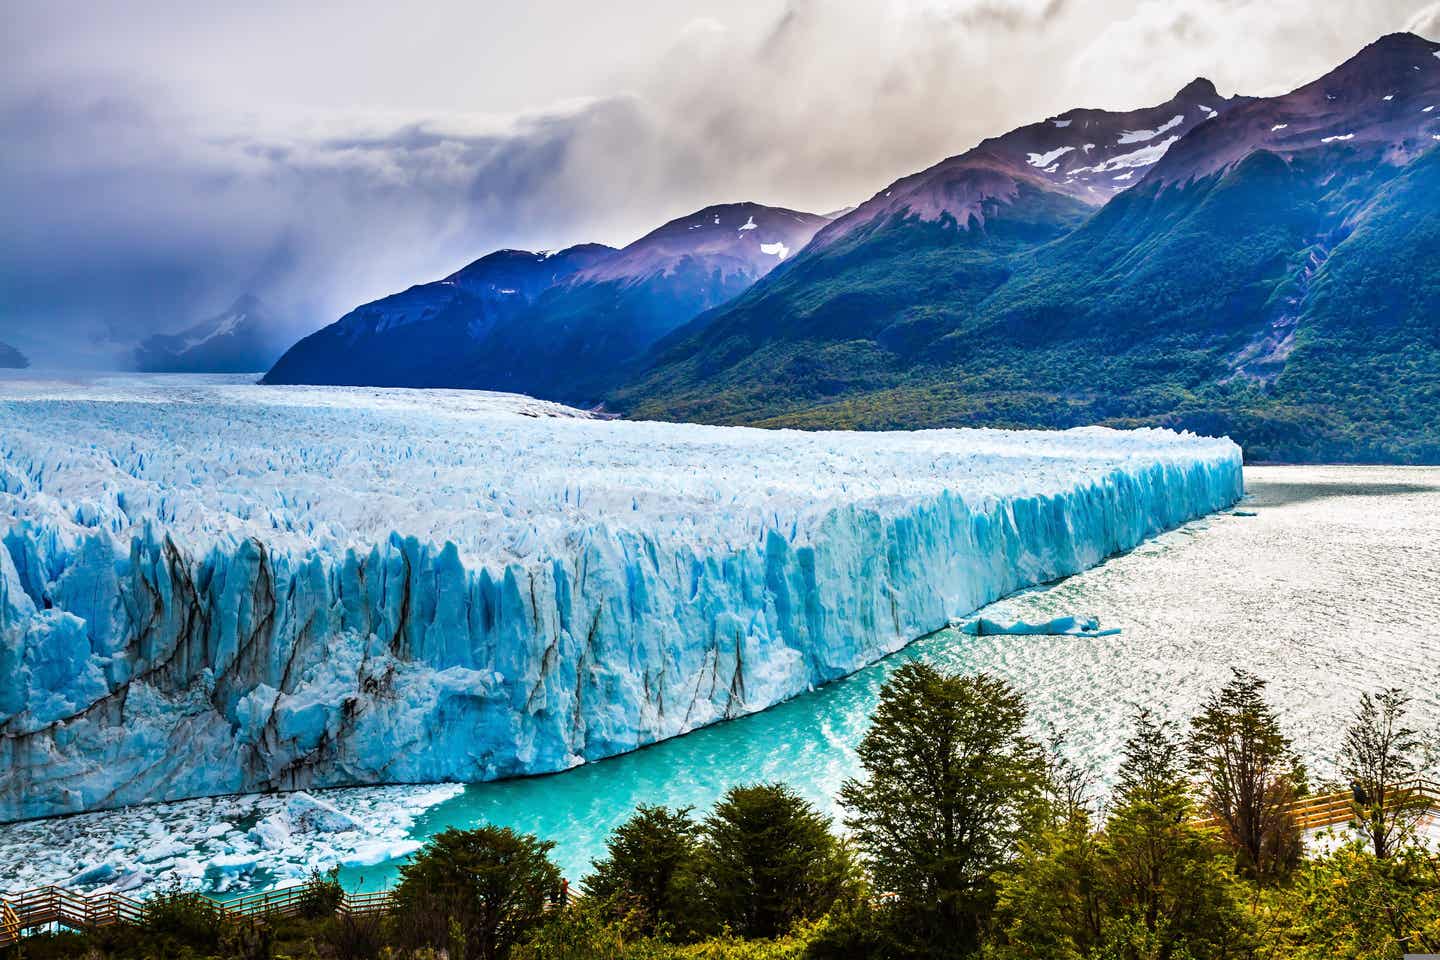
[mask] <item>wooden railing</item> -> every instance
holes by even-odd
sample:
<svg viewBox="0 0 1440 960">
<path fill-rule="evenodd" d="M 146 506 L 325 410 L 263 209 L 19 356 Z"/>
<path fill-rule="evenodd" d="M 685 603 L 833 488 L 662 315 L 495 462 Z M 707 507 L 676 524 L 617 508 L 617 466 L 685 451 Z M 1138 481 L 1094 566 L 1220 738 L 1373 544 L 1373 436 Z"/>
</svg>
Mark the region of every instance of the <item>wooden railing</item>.
<svg viewBox="0 0 1440 960">
<path fill-rule="evenodd" d="M 145 903 L 118 893 L 102 893 L 89 896 L 55 886 L 48 886 L 6 895 L 0 899 L 0 946 L 12 945 L 28 932 L 56 927 L 77 930 L 89 930 L 117 923 L 138 924 L 144 920 Z M 314 897 L 324 895 L 307 884 L 245 895 L 225 901 L 198 898 L 222 919 L 251 924 L 300 915 L 308 909 Z M 392 890 L 342 894 L 334 911 L 338 917 L 358 917 L 389 913 L 394 903 Z"/>
<path fill-rule="evenodd" d="M 1288 812 L 1302 832 L 1348 823 L 1353 819 L 1352 792 L 1348 790 L 1299 798 L 1287 805 Z M 1426 779 L 1416 779 L 1387 787 L 1388 803 L 1393 806 L 1421 806 L 1440 812 L 1440 784 Z M 1220 818 L 1211 816 L 1196 821 L 1202 826 L 1220 826 Z"/>
</svg>

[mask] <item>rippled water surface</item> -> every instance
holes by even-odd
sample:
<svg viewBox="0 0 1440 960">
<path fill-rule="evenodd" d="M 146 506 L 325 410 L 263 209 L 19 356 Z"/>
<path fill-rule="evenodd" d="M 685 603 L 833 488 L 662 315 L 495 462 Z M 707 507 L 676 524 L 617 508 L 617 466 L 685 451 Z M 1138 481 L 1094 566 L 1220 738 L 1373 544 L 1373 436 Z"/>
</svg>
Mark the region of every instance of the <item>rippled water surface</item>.
<svg viewBox="0 0 1440 960">
<path fill-rule="evenodd" d="M 1223 514 L 1186 526 L 1081 575 L 995 603 L 983 612 L 989 619 L 1039 621 L 1070 614 L 1093 615 L 1122 634 L 1100 638 L 998 636 L 977 638 L 945 630 L 850 678 L 751 717 L 708 728 L 634 753 L 553 776 L 473 786 L 420 817 L 413 833 L 418 839 L 447 826 L 493 821 L 556 840 L 556 855 L 570 877 L 581 877 L 609 831 L 640 802 L 707 807 L 731 784 L 760 780 L 785 780 L 835 816 L 834 794 L 842 780 L 856 772 L 855 750 L 886 674 L 908 659 L 921 659 L 951 670 L 986 671 L 1005 677 L 1028 694 L 1037 731 L 1065 730 L 1069 752 L 1102 782 L 1112 774 L 1131 712 L 1142 703 L 1180 722 L 1238 665 L 1263 676 L 1289 732 L 1321 778 L 1329 774 L 1338 729 L 1361 690 L 1400 685 L 1413 693 L 1418 716 L 1431 727 L 1440 724 L 1440 695 L 1435 686 L 1440 651 L 1440 470 L 1427 468 L 1253 467 L 1246 470 L 1249 498 L 1238 508 L 1255 516 Z M 393 867 L 352 870 L 348 880 L 375 887 L 393 880 Z"/>
</svg>

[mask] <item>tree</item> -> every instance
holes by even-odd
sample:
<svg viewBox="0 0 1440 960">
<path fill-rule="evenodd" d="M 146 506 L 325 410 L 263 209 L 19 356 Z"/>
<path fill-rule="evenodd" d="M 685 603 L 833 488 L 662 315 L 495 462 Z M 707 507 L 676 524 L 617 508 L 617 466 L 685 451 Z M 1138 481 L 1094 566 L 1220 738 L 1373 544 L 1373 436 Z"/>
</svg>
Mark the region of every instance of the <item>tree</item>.
<svg viewBox="0 0 1440 960">
<path fill-rule="evenodd" d="M 1170 727 L 1143 710 L 1136 716 L 1136 730 L 1126 745 L 1115 794 L 1116 804 L 1103 830 L 1095 833 L 1084 815 L 1042 833 L 1037 841 L 1022 843 L 1019 861 L 999 876 L 997 940 L 989 953 L 1004 960 L 1103 957 L 1112 960 L 1183 957 L 1198 960 L 1235 956 L 1250 934 L 1234 875 L 1219 841 L 1193 823 L 1180 745 Z"/>
<path fill-rule="evenodd" d="M 547 857 L 554 844 L 507 828 L 488 826 L 468 830 L 450 829 L 433 836 L 423 849 L 399 868 L 400 879 L 394 891 L 397 921 L 403 934 L 416 945 L 444 946 L 451 957 L 473 960 L 499 960 L 540 923 L 548 906 L 559 901 L 563 885 L 560 871 Z"/>
<path fill-rule="evenodd" d="M 704 836 L 698 863 L 701 894 L 717 923 L 744 937 L 771 938 L 787 932 L 796 921 L 821 917 L 855 882 L 855 871 L 849 852 L 831 833 L 829 819 L 817 813 L 808 803 L 783 784 L 763 784 L 730 788 L 704 823 Z"/>
<path fill-rule="evenodd" d="M 699 846 L 700 825 L 691 817 L 691 808 L 670 809 L 663 806 L 640 805 L 633 816 L 614 831 L 607 843 L 607 856 L 592 863 L 593 873 L 583 881 L 587 896 L 604 904 L 603 910 L 613 918 L 624 916 L 647 934 L 690 929 L 694 921 L 694 869 Z"/>
<path fill-rule="evenodd" d="M 1340 755 L 1340 771 L 1352 787 L 1352 826 L 1367 838 L 1378 858 L 1386 858 L 1413 836 L 1417 824 L 1427 812 L 1425 804 L 1414 804 L 1405 792 L 1397 792 L 1392 788 L 1416 777 L 1419 769 L 1417 759 L 1424 746 L 1417 732 L 1405 725 L 1404 718 L 1410 698 L 1393 687 L 1374 694 L 1364 693 L 1352 720 L 1345 733 Z"/>
<path fill-rule="evenodd" d="M 858 749 L 866 780 L 846 780 L 839 795 L 848 812 L 847 822 L 867 860 L 877 889 L 896 898 L 897 909 L 906 915 L 900 929 L 916 940 L 915 949 L 937 954 L 967 954 L 977 946 L 982 926 L 994 903 L 993 873 L 1015 855 L 1019 842 L 1046 821 L 1046 761 L 1041 747 L 1023 732 L 1027 712 L 1022 697 L 1003 681 L 985 675 L 967 676 L 945 674 L 926 664 L 908 663 L 898 669 L 883 687 L 871 727 Z"/>
<path fill-rule="evenodd" d="M 1219 958 L 1236 955 L 1250 932 L 1232 869 L 1213 834 L 1195 825 L 1182 746 L 1172 726 L 1142 709 L 1135 717 L 1135 731 L 1126 743 L 1116 791 L 1116 804 L 1106 823 L 1101 852 L 1101 888 L 1107 913 L 1105 939 L 1116 958 L 1143 957 L 1148 949 L 1161 957 Z"/>
<path fill-rule="evenodd" d="M 1237 668 L 1231 681 L 1208 699 L 1192 722 L 1187 746 L 1190 772 L 1197 779 L 1206 808 L 1220 822 L 1224 836 L 1236 851 L 1242 869 L 1259 878 L 1291 868 L 1300 856 L 1300 835 L 1287 807 L 1304 788 L 1304 771 L 1263 695 L 1266 681 Z"/>
</svg>

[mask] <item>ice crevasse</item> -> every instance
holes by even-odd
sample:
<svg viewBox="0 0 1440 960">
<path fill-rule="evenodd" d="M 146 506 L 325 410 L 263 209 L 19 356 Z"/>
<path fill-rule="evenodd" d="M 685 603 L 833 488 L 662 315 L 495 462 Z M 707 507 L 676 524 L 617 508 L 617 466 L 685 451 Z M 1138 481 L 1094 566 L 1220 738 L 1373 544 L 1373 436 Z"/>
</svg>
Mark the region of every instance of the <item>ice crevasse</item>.
<svg viewBox="0 0 1440 960">
<path fill-rule="evenodd" d="M 0 379 L 0 821 L 221 793 L 395 782 L 472 781 L 560 770 L 763 708 L 851 672 L 1011 591 L 1082 570 L 1165 529 L 1232 504 L 1242 495 L 1241 452 L 1232 442 L 1158 430 L 804 432 L 602 420 L 528 398 L 483 393 L 257 386 L 228 378 Z"/>
</svg>

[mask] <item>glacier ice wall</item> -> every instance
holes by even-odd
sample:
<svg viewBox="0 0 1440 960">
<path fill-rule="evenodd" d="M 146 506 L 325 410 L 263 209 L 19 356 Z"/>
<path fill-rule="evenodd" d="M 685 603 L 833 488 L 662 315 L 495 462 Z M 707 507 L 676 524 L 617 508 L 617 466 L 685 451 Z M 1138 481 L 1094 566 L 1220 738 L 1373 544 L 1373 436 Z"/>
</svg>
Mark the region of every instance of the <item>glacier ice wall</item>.
<svg viewBox="0 0 1440 960">
<path fill-rule="evenodd" d="M 465 392 L 261 387 L 224 378 L 129 378 L 81 382 L 0 379 L 0 821 L 229 792 L 394 782 L 480 780 L 564 769 L 767 706 L 855 670 L 1005 593 L 1081 570 L 1162 530 L 1233 503 L 1242 493 L 1241 452 L 1233 443 L 1156 430 L 1036 432 L 947 430 L 876 434 L 816 433 L 607 421 L 522 397 Z"/>
</svg>

